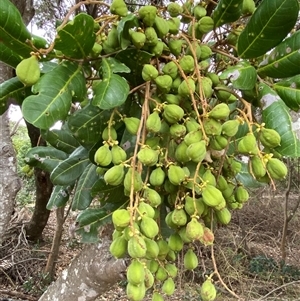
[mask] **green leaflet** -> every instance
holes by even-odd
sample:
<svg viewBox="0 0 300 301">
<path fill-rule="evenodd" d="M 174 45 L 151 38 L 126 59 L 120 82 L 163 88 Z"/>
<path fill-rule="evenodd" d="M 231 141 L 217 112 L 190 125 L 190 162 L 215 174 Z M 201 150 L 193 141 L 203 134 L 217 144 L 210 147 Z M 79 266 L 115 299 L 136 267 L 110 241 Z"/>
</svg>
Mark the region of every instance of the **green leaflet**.
<svg viewBox="0 0 300 301">
<path fill-rule="evenodd" d="M 84 58 L 88 56 L 92 49 L 95 42 L 94 23 L 94 19 L 90 16 L 84 13 L 79 13 L 73 20 L 68 23 L 62 28 L 58 30 L 57 36 L 55 40 L 55 49 L 59 50 L 65 55 L 69 57 L 76 58 Z M 69 46 L 72 45 L 72 47 Z"/>
<path fill-rule="evenodd" d="M 64 120 L 67 116 L 71 105 L 72 99 L 82 99 L 86 93 L 85 79 L 82 73 L 80 65 L 65 61 L 41 77 L 39 81 L 32 87 L 32 92 L 37 95 L 31 95 L 25 99 L 22 106 L 23 117 L 30 123 L 41 129 L 49 129 L 53 124 L 59 120 Z"/>
<path fill-rule="evenodd" d="M 299 4 L 298 0 L 263 0 L 254 13 L 239 37 L 237 47 L 239 56 L 243 58 L 253 58 L 261 56 L 274 47 L 284 39 L 296 23 L 299 11 Z"/>
<path fill-rule="evenodd" d="M 232 82 L 233 86 L 236 89 L 249 90 L 254 89 L 257 78 L 257 76 L 255 68 L 245 61 L 243 61 L 234 66 L 228 68 L 220 75 L 220 79 L 228 79 Z"/>
<path fill-rule="evenodd" d="M 14 68 L 21 62 L 22 58 L 20 55 L 16 53 L 11 49 L 2 43 L 0 43 L 0 60 L 9 66 Z"/>
<path fill-rule="evenodd" d="M 297 137 L 292 127 L 292 121 L 287 107 L 277 94 L 270 87 L 265 84 L 261 83 L 258 88 L 259 92 L 260 99 L 262 106 L 262 119 L 265 124 L 266 128 L 270 128 L 276 130 L 280 134 L 281 138 L 281 145 L 275 148 L 277 152 L 284 156 L 291 157 L 300 157 L 300 142 Z"/>
<path fill-rule="evenodd" d="M 52 191 L 51 195 L 49 199 L 46 208 L 49 210 L 53 210 L 62 207 L 66 204 L 69 199 L 69 191 L 68 187 L 62 186 L 55 186 Z"/>
<path fill-rule="evenodd" d="M 269 54 L 266 57 L 259 65 L 258 72 L 260 76 L 267 76 L 275 78 L 286 78 L 300 73 L 300 31 L 297 31 L 290 37 L 286 39 L 280 44 Z"/>
<path fill-rule="evenodd" d="M 97 166 L 91 163 L 85 168 L 85 169 L 80 177 L 76 186 L 75 194 L 74 195 L 72 205 L 72 210 L 83 210 L 87 208 L 90 204 L 91 203 L 93 198 L 91 194 L 91 189 L 98 177 L 96 170 Z"/>
<path fill-rule="evenodd" d="M 101 64 L 102 68 L 103 78 L 101 82 L 95 87 L 94 92 L 95 94 L 93 99 L 92 104 L 99 107 L 100 109 L 107 110 L 117 107 L 123 104 L 126 100 L 129 93 L 129 86 L 126 80 L 122 77 L 120 75 L 114 74 L 114 67 L 110 63 L 109 59 L 103 59 Z"/>
<path fill-rule="evenodd" d="M 240 18 L 242 8 L 243 0 L 220 0 L 216 8 L 213 13 L 213 18 L 215 26 L 216 27 L 218 27 L 224 24 L 236 21 Z"/>
<path fill-rule="evenodd" d="M 300 75 L 297 75 L 293 77 L 286 80 L 282 80 L 282 81 L 276 83 L 273 87 L 273 88 L 289 108 L 297 112 L 300 108 Z"/>
<path fill-rule="evenodd" d="M 31 35 L 24 24 L 20 13 L 17 8 L 13 5 L 11 1 L 7 0 L 1 0 L 0 19 L 0 32 L 1 42 L 10 49 L 17 54 L 25 58 L 30 56 L 32 49 L 26 42 L 26 41 L 31 39 Z"/>
</svg>

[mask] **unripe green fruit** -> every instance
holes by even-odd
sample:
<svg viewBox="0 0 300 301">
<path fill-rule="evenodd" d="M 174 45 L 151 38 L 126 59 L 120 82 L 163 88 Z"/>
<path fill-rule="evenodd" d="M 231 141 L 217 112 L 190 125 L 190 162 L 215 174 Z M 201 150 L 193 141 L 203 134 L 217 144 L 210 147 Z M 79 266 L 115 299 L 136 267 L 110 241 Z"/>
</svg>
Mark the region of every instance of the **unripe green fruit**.
<svg viewBox="0 0 300 301">
<path fill-rule="evenodd" d="M 185 55 L 179 60 L 179 64 L 183 71 L 187 74 L 193 72 L 195 68 L 194 59 L 191 55 Z"/>
<path fill-rule="evenodd" d="M 158 257 L 160 260 L 165 259 L 170 250 L 170 249 L 167 242 L 165 240 L 161 239 L 160 238 L 157 242 L 157 243 L 159 247 L 159 255 Z"/>
<path fill-rule="evenodd" d="M 178 73 L 178 68 L 176 64 L 172 61 L 171 61 L 166 64 L 165 65 L 162 69 L 163 73 L 169 75 L 174 79 L 177 77 Z"/>
<path fill-rule="evenodd" d="M 220 90 L 217 88 L 221 88 L 228 89 L 228 87 L 222 84 L 220 84 L 215 87 L 218 89 L 215 89 L 215 93 L 217 97 L 220 102 L 227 102 L 231 95 L 231 93 L 227 91 L 220 89 Z"/>
<path fill-rule="evenodd" d="M 124 118 L 123 120 L 125 124 L 127 130 L 130 134 L 135 135 L 136 135 L 140 124 L 140 119 L 133 117 L 127 117 L 129 118 Z"/>
<path fill-rule="evenodd" d="M 146 250 L 146 245 L 145 241 L 143 237 L 139 235 L 135 235 L 129 239 L 127 249 L 129 256 L 133 258 L 141 258 L 145 257 L 147 249 Z"/>
<path fill-rule="evenodd" d="M 155 220 L 147 216 L 143 216 L 145 217 L 142 217 L 142 220 L 140 224 L 140 229 L 143 234 L 147 237 L 151 239 L 152 239 L 158 234 L 159 230 L 159 228 Z"/>
<path fill-rule="evenodd" d="M 225 103 L 220 103 L 213 107 L 213 108 L 208 114 L 208 115 L 210 118 L 219 119 L 225 119 L 229 116 L 230 112 L 230 110 L 227 104 Z"/>
<path fill-rule="evenodd" d="M 230 223 L 231 219 L 231 214 L 229 210 L 228 211 L 227 207 L 224 207 L 224 208 L 220 210 L 216 210 L 215 212 L 217 219 L 217 221 L 221 223 L 222 225 L 226 225 Z"/>
<path fill-rule="evenodd" d="M 176 18 L 171 18 L 167 20 L 169 27 L 169 33 L 174 35 L 178 34 L 181 22 L 181 20 L 179 18 L 175 17 Z"/>
<path fill-rule="evenodd" d="M 152 297 L 151 301 L 164 301 L 164 300 L 163 296 L 159 293 L 158 292 L 154 292 L 152 296 Z"/>
<path fill-rule="evenodd" d="M 123 17 L 127 16 L 128 12 L 127 6 L 123 0 L 113 0 L 111 5 L 110 6 L 110 12 L 113 14 L 118 15 Z"/>
<path fill-rule="evenodd" d="M 145 25 L 145 26 L 149 27 L 153 26 L 156 17 L 157 9 L 155 6 L 150 5 L 146 5 L 142 7 L 141 7 L 138 12 L 139 16 L 142 20 Z"/>
<path fill-rule="evenodd" d="M 247 190 L 242 186 L 238 186 L 235 191 L 235 198 L 237 202 L 241 203 L 245 203 L 249 198 L 249 194 Z"/>
<path fill-rule="evenodd" d="M 207 12 L 205 8 L 203 6 L 199 5 L 198 5 L 196 6 L 195 6 L 193 10 L 193 14 L 197 21 L 198 20 L 202 18 L 202 17 L 206 16 Z"/>
<path fill-rule="evenodd" d="M 184 209 L 174 209 L 174 210 L 171 217 L 174 224 L 178 226 L 182 226 L 186 225 L 187 221 L 187 217 L 186 213 Z"/>
<path fill-rule="evenodd" d="M 240 122 L 236 119 L 232 120 L 229 120 L 223 123 L 222 128 L 222 134 L 228 136 L 228 137 L 232 137 L 235 136 L 238 131 L 240 124 Z"/>
<path fill-rule="evenodd" d="M 121 230 L 128 226 L 130 221 L 130 212 L 125 209 L 117 209 L 119 210 L 115 210 L 112 215 L 112 221 L 116 230 Z"/>
<path fill-rule="evenodd" d="M 164 281 L 166 280 L 168 276 L 166 270 L 163 268 L 165 267 L 159 266 L 157 271 L 155 275 L 156 280 L 160 281 Z"/>
<path fill-rule="evenodd" d="M 138 210 L 139 214 L 141 214 L 142 218 L 144 216 L 146 216 L 150 218 L 154 218 L 155 214 L 155 211 L 152 206 L 147 203 L 143 202 L 140 202 L 138 206 Z"/>
<path fill-rule="evenodd" d="M 186 50 L 186 54 L 189 55 L 193 56 L 192 50 L 193 50 L 198 61 L 200 59 L 201 55 L 201 49 L 200 45 L 198 41 L 194 41 L 192 42 L 191 43 L 191 48 L 189 45 L 188 48 Z"/>
<path fill-rule="evenodd" d="M 205 118 L 203 121 L 203 127 L 206 134 L 207 135 L 213 135 L 211 136 L 221 135 L 222 129 L 222 124 L 218 121 L 214 119 L 210 118 Z"/>
<path fill-rule="evenodd" d="M 256 179 L 257 178 L 261 178 L 265 176 L 266 174 L 266 168 L 263 163 L 261 158 L 259 156 L 255 155 L 250 157 L 249 166 L 249 172 L 252 172 Z"/>
<path fill-rule="evenodd" d="M 210 98 L 212 95 L 213 94 L 212 81 L 209 77 L 203 77 L 201 80 L 201 88 L 203 92 L 205 98 Z"/>
<path fill-rule="evenodd" d="M 181 251 L 183 247 L 183 243 L 182 239 L 178 233 L 172 233 L 169 238 L 168 243 L 170 249 L 176 252 L 177 252 Z"/>
<path fill-rule="evenodd" d="M 146 258 L 155 259 L 158 257 L 159 252 L 159 248 L 157 244 L 153 239 L 150 239 L 146 237 L 144 238 L 145 242 L 147 251 L 146 252 Z"/>
<path fill-rule="evenodd" d="M 155 111 L 149 115 L 146 121 L 146 127 L 148 131 L 156 133 L 160 131 L 161 127 L 161 120 L 158 112 L 156 111 Z"/>
<path fill-rule="evenodd" d="M 143 164 L 147 166 L 153 166 L 157 163 L 158 159 L 158 151 L 145 147 L 140 150 L 137 155 L 139 161 Z"/>
<path fill-rule="evenodd" d="M 242 9 L 242 14 L 244 15 L 249 14 L 249 15 L 253 14 L 256 8 L 255 5 L 255 1 L 253 0 L 243 0 Z"/>
<path fill-rule="evenodd" d="M 179 138 L 184 136 L 186 132 L 186 128 L 185 126 L 181 124 L 175 123 L 170 126 L 170 136 L 175 138 Z"/>
<path fill-rule="evenodd" d="M 144 281 L 146 289 L 147 290 L 153 286 L 154 282 L 154 277 L 152 273 L 151 273 L 149 269 L 145 268 L 145 279 Z"/>
<path fill-rule="evenodd" d="M 238 152 L 240 152 L 242 154 L 250 154 L 254 155 L 258 154 L 258 150 L 256 138 L 253 133 L 249 133 L 241 139 L 238 144 Z"/>
<path fill-rule="evenodd" d="M 172 2 L 170 3 L 169 3 L 167 7 L 167 11 L 168 11 L 171 17 L 176 17 L 181 14 L 183 10 L 182 9 L 182 8 L 178 3 Z"/>
<path fill-rule="evenodd" d="M 175 158 L 178 162 L 185 163 L 189 161 L 190 161 L 190 159 L 187 154 L 186 151 L 188 146 L 183 140 L 177 147 L 175 151 Z"/>
<path fill-rule="evenodd" d="M 126 287 L 126 293 L 128 298 L 133 301 L 141 301 L 143 300 L 145 296 L 146 290 L 144 283 L 142 283 L 139 285 L 135 285 L 128 282 L 127 286 Z"/>
<path fill-rule="evenodd" d="M 155 80 L 155 82 L 159 90 L 163 93 L 168 93 L 170 90 L 172 86 L 172 81 L 173 83 L 172 77 L 169 75 L 159 75 Z"/>
<path fill-rule="evenodd" d="M 212 55 L 212 51 L 210 47 L 206 45 L 200 45 L 201 49 L 201 54 L 200 58 L 201 60 L 205 60 L 211 57 Z"/>
<path fill-rule="evenodd" d="M 183 169 L 179 166 L 171 165 L 168 170 L 168 177 L 170 181 L 173 185 L 180 185 L 183 181 L 185 178 L 185 173 Z"/>
<path fill-rule="evenodd" d="M 157 78 L 159 73 L 158 74 L 158 70 L 152 65 L 150 64 L 146 64 L 143 66 L 142 73 L 142 78 L 146 81 L 148 81 L 153 80 Z"/>
<path fill-rule="evenodd" d="M 227 181 L 223 175 L 219 175 L 217 182 L 217 183 L 216 187 L 223 192 L 224 190 L 228 188 L 228 186 Z"/>
<path fill-rule="evenodd" d="M 218 86 L 216 85 L 220 84 L 220 80 L 218 75 L 214 73 L 208 72 L 207 71 L 206 76 L 211 79 L 213 86 Z"/>
<path fill-rule="evenodd" d="M 195 93 L 196 88 L 194 80 L 190 78 L 186 79 L 188 80 L 183 80 L 179 86 L 178 89 L 178 94 L 183 97 L 187 97 L 186 96 L 190 97 L 190 95 Z"/>
<path fill-rule="evenodd" d="M 154 24 L 154 27 L 156 31 L 157 35 L 159 38 L 163 38 L 169 31 L 169 26 L 168 22 L 164 18 L 157 16 L 156 16 Z"/>
<path fill-rule="evenodd" d="M 189 270 L 193 270 L 197 267 L 199 262 L 197 256 L 192 249 L 188 249 L 184 256 L 184 265 L 185 269 Z"/>
<path fill-rule="evenodd" d="M 186 228 L 186 234 L 187 238 L 191 240 L 191 241 L 200 240 L 204 233 L 204 229 L 202 224 L 196 219 L 198 218 L 192 218 L 190 222 L 187 223 Z"/>
<path fill-rule="evenodd" d="M 114 127 L 108 127 L 104 128 L 104 129 L 102 133 L 102 138 L 104 141 L 113 140 L 117 140 L 117 133 Z"/>
<path fill-rule="evenodd" d="M 110 246 L 110 252 L 113 256 L 117 258 L 121 258 L 124 257 L 127 251 L 127 242 L 123 235 L 114 239 Z"/>
<path fill-rule="evenodd" d="M 211 279 L 207 279 L 202 285 L 200 291 L 200 295 L 202 300 L 205 301 L 214 301 L 216 297 L 217 293 L 215 288 L 213 284 L 212 283 Z"/>
<path fill-rule="evenodd" d="M 206 154 L 206 142 L 203 140 L 200 141 L 195 143 L 190 144 L 188 147 L 186 152 L 188 157 L 194 162 L 198 163 L 202 161 L 205 158 Z"/>
<path fill-rule="evenodd" d="M 146 37 L 144 33 L 140 32 L 133 32 L 131 35 L 131 39 L 134 46 L 138 49 L 142 48 L 144 45 L 146 41 Z"/>
<path fill-rule="evenodd" d="M 156 190 L 149 188 L 145 188 L 143 195 L 144 197 L 147 201 L 152 207 L 156 208 L 160 205 L 162 201 L 160 196 L 158 192 Z"/>
<path fill-rule="evenodd" d="M 158 167 L 151 172 L 149 180 L 150 184 L 154 186 L 160 186 L 164 183 L 165 177 L 166 176 L 164 171 L 163 171 L 161 167 Z"/>
<path fill-rule="evenodd" d="M 216 179 L 214 175 L 210 169 L 207 169 L 202 176 L 202 180 L 206 182 L 206 183 L 211 185 L 216 186 Z"/>
<path fill-rule="evenodd" d="M 214 22 L 212 18 L 208 16 L 203 16 L 198 22 L 198 30 L 202 33 L 207 33 L 214 29 Z"/>
<path fill-rule="evenodd" d="M 158 39 L 155 29 L 152 27 L 147 27 L 144 32 L 146 37 L 146 45 L 150 46 L 154 46 L 158 43 Z"/>
<path fill-rule="evenodd" d="M 201 216 L 203 213 L 205 209 L 205 206 L 203 201 L 201 200 L 203 199 L 195 199 L 195 200 L 191 197 L 190 196 L 186 196 L 185 199 L 185 204 L 184 208 L 187 213 L 191 216 L 195 214 L 199 216 Z"/>
<path fill-rule="evenodd" d="M 164 96 L 164 100 L 169 104 L 174 104 L 179 105 L 181 101 L 181 99 L 182 99 L 180 95 L 176 94 L 178 95 L 170 94 L 165 94 Z"/>
<path fill-rule="evenodd" d="M 170 40 L 168 44 L 170 50 L 173 55 L 177 57 L 181 54 L 183 42 L 183 40 L 176 40 L 172 39 L 174 40 Z"/>
<path fill-rule="evenodd" d="M 165 280 L 162 286 L 162 292 L 169 296 L 170 296 L 174 293 L 175 289 L 175 284 L 172 278 L 169 277 L 167 280 Z"/>
<path fill-rule="evenodd" d="M 215 207 L 220 204 L 224 202 L 225 202 L 224 198 L 220 190 L 213 186 L 208 184 L 203 188 L 202 193 L 203 200 L 206 205 L 210 207 Z"/>
<path fill-rule="evenodd" d="M 116 186 L 120 185 L 123 181 L 125 172 L 124 171 L 124 166 L 122 165 L 116 165 L 108 169 L 104 175 L 104 181 L 109 185 Z"/>
<path fill-rule="evenodd" d="M 169 105 L 165 105 L 164 108 L 163 116 L 168 123 L 173 124 L 179 121 L 183 118 L 184 114 L 184 110 L 179 106 L 174 104 L 167 104 Z"/>
<path fill-rule="evenodd" d="M 98 165 L 104 166 L 108 166 L 112 161 L 112 156 L 110 148 L 109 150 L 109 145 L 106 144 L 102 146 L 95 152 L 94 159 L 95 163 Z"/>
<path fill-rule="evenodd" d="M 124 149 L 122 148 L 118 145 L 113 145 L 111 151 L 112 156 L 112 160 L 113 164 L 117 165 L 123 162 L 127 159 L 127 155 Z"/>
<path fill-rule="evenodd" d="M 286 165 L 283 162 L 276 158 L 270 158 L 267 163 L 266 166 L 267 169 L 272 179 L 279 180 L 281 180 L 285 178 L 288 172 Z"/>
<path fill-rule="evenodd" d="M 228 144 L 228 140 L 224 137 L 219 135 L 215 135 L 210 141 L 210 147 L 211 149 L 219 151 L 224 149 Z"/>
<path fill-rule="evenodd" d="M 189 146 L 194 143 L 197 143 L 202 140 L 203 135 L 201 131 L 202 130 L 193 130 L 195 131 L 190 131 L 184 138 L 184 142 L 185 142 L 187 146 Z"/>
<path fill-rule="evenodd" d="M 167 263 L 165 266 L 165 268 L 167 272 L 170 277 L 175 278 L 177 276 L 178 270 L 178 269 L 175 264 Z"/>
<path fill-rule="evenodd" d="M 33 55 L 29 58 L 24 59 L 17 65 L 16 70 L 16 74 L 19 80 L 26 86 L 31 86 L 33 85 L 39 80 L 40 76 L 40 69 L 37 56 Z"/>
<path fill-rule="evenodd" d="M 161 41 L 158 41 L 157 44 L 151 47 L 149 47 L 149 52 L 153 54 L 154 56 L 159 57 L 161 56 L 165 48 L 165 43 Z"/>
<path fill-rule="evenodd" d="M 145 276 L 145 269 L 143 264 L 138 260 L 135 259 L 131 261 L 131 262 L 127 269 L 127 279 L 131 284 L 138 285 L 144 282 Z"/>
<path fill-rule="evenodd" d="M 260 132 L 259 139 L 261 143 L 262 143 L 264 147 L 274 148 L 280 145 L 281 140 L 281 136 L 278 133 L 278 132 L 272 129 L 262 128 Z"/>
<path fill-rule="evenodd" d="M 143 187 L 143 182 L 141 176 L 141 174 L 131 168 L 129 168 L 129 169 L 125 176 L 124 181 L 124 187 L 126 191 L 130 192 L 131 188 L 132 178 L 132 174 L 134 171 L 133 182 L 133 188 L 134 192 L 140 191 Z"/>
<path fill-rule="evenodd" d="M 195 119 L 190 117 L 191 118 L 189 118 L 185 121 L 185 125 L 187 129 L 188 134 L 189 133 L 193 131 L 196 131 L 200 129 L 200 125 Z M 202 138 L 198 140 L 200 140 L 203 138 L 201 137 Z M 193 141 L 196 142 L 198 141 Z"/>
</svg>

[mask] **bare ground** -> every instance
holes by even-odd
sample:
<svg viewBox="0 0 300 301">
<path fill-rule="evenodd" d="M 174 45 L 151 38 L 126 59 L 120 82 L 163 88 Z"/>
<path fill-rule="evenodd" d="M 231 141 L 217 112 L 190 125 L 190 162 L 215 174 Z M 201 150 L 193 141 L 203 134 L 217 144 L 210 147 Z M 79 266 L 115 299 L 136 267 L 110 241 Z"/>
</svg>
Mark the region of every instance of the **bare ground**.
<svg viewBox="0 0 300 301">
<path fill-rule="evenodd" d="M 231 301 L 235 300 L 254 301 L 272 300 L 289 301 L 295 301 L 300 300 L 300 209 L 298 209 L 289 224 L 286 251 L 286 261 L 282 263 L 282 253 L 280 248 L 283 219 L 282 207 L 284 203 L 284 194 L 275 194 L 266 189 L 255 192 L 251 200 L 241 210 L 234 212 L 231 226 L 218 228 L 215 234 L 214 258 L 221 278 L 214 276 L 215 284 L 218 290 L 218 296 L 217 301 Z M 27 241 L 24 231 L 24 222 L 28 221 L 31 212 L 29 208 L 21 210 L 15 218 L 10 229 L 10 237 L 0 248 L 0 300 L 37 300 L 47 286 L 47 279 L 43 272 L 51 246 L 55 228 L 55 217 L 52 213 L 42 240 L 38 243 L 33 244 Z M 179 300 L 200 301 L 199 290 L 204 278 L 213 271 L 212 250 L 208 248 L 203 248 L 199 246 L 198 250 L 200 266 L 193 272 L 181 273 L 177 280 L 178 288 L 173 296 L 165 299 L 174 301 Z M 59 259 L 56 266 L 56 275 L 60 274 L 82 248 L 76 237 L 72 236 L 72 226 L 76 217 L 71 214 L 67 221 L 60 250 Z M 126 284 L 125 280 L 101 297 L 97 301 L 127 301 L 126 295 L 124 291 Z M 289 213 L 298 202 L 299 192 L 294 192 L 289 199 Z M 148 297 L 144 300 L 148 301 L 152 299 Z"/>
</svg>

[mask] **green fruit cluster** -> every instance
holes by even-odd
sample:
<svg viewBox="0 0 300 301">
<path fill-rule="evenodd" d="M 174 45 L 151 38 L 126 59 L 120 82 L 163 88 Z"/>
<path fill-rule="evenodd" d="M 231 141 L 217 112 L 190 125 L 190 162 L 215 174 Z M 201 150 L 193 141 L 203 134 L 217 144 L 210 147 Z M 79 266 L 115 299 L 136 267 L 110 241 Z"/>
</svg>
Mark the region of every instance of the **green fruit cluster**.
<svg viewBox="0 0 300 301">
<path fill-rule="evenodd" d="M 131 143 L 136 143 L 135 148 L 123 149 L 113 126 L 105 128 L 102 135 L 103 143 L 94 154 L 94 161 L 100 167 L 106 169 L 100 175 L 108 185 L 124 187 L 124 193 L 129 199 L 126 208 L 117 210 L 111 215 L 115 229 L 110 251 L 117 258 L 128 256 L 132 259 L 127 270 L 127 295 L 130 300 L 143 300 L 148 289 L 153 289 L 153 300 L 164 300 L 164 295 L 172 295 L 175 288 L 174 280 L 177 274 L 177 269 L 174 263 L 179 252 L 184 252 L 183 265 L 188 271 L 198 268 L 198 258 L 193 243 L 200 242 L 204 247 L 214 244 L 214 226 L 230 224 L 232 210 L 241 209 L 249 199 L 248 189 L 236 179 L 243 166 L 242 157 L 247 157 L 249 173 L 257 180 L 272 183 L 285 177 L 287 173 L 286 165 L 275 156 L 276 148 L 280 147 L 281 136 L 274 130 L 252 121 L 246 113 L 247 108 L 235 92 L 228 87 L 228 82 L 219 77 L 217 72 L 212 72 L 211 61 L 220 60 L 220 67 L 227 59 L 216 53 L 204 37 L 214 29 L 214 20 L 207 15 L 206 4 L 202 1 L 194 5 L 191 0 L 184 3 L 170 2 L 164 10 L 151 5 L 142 6 L 135 14 L 138 21 L 130 29 L 128 37 L 132 43 L 129 47 L 142 52 L 147 52 L 153 57 L 141 67 L 137 79 L 142 83 L 138 90 L 141 96 L 139 103 L 142 114 L 131 116 L 120 116 L 120 127 L 124 128 L 124 136 Z M 102 42 L 102 53 L 107 55 L 121 48 L 116 26 L 112 26 L 107 33 L 107 38 Z M 201 286 L 201 300 L 215 300 L 216 290 L 210 277 Z M 123 0 L 114 0 L 110 11 L 120 20 L 127 15 Z M 161 229 L 165 225 L 172 232 L 167 238 Z M 179 35 L 180 26 L 186 26 L 186 35 Z"/>
</svg>

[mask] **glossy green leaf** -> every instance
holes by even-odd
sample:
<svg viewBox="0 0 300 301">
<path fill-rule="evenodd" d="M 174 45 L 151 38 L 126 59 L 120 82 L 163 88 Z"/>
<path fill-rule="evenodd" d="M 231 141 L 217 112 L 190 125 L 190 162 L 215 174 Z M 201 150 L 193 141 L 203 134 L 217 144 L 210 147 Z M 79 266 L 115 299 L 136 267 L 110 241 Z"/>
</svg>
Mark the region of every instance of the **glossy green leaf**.
<svg viewBox="0 0 300 301">
<path fill-rule="evenodd" d="M 137 17 L 133 14 L 129 14 L 125 17 L 121 18 L 120 22 L 119 22 L 117 27 L 118 37 L 119 43 L 121 47 L 122 50 L 126 49 L 130 44 L 131 46 L 131 40 L 129 30 L 134 27 L 139 27 L 139 22 Z"/>
<path fill-rule="evenodd" d="M 72 210 L 83 210 L 87 208 L 90 204 L 91 203 L 93 198 L 91 194 L 91 189 L 95 182 L 98 178 L 96 171 L 97 166 L 91 163 L 85 168 L 85 169 L 78 181 L 73 199 L 72 206 Z"/>
<path fill-rule="evenodd" d="M 49 210 L 54 210 L 61 207 L 65 206 L 68 201 L 70 196 L 69 189 L 68 187 L 62 186 L 55 186 L 52 191 L 51 195 L 48 201 L 46 208 Z"/>
<path fill-rule="evenodd" d="M 22 108 L 23 116 L 28 122 L 41 129 L 49 129 L 56 121 L 63 120 L 67 117 L 73 99 L 79 98 L 79 99 L 83 98 L 86 92 L 85 83 L 85 79 L 82 73 L 80 65 L 69 62 L 63 62 L 63 63 L 41 77 L 40 79 L 32 88 L 33 93 L 38 94 L 27 97 L 24 101 Z"/>
<path fill-rule="evenodd" d="M 148 52 L 135 49 L 127 49 L 123 51 L 120 51 L 115 57 L 117 60 L 123 63 L 127 66 L 128 66 L 132 73 L 128 74 L 122 74 L 125 79 L 131 84 L 135 86 L 136 86 L 143 83 L 144 81 L 141 76 L 142 72 L 143 65 L 150 62 L 151 58 L 152 58 L 152 54 L 148 53 Z"/>
<path fill-rule="evenodd" d="M 24 160 L 28 164 L 39 168 L 43 170 L 48 172 L 52 172 L 54 168 L 56 168 L 58 164 L 59 164 L 66 159 L 67 159 L 67 155 L 66 153 L 55 148 L 51 146 L 38 146 L 29 150 L 26 155 Z"/>
<path fill-rule="evenodd" d="M 287 107 L 285 104 L 276 93 L 275 91 L 265 84 L 261 83 L 259 86 L 259 91 L 260 99 L 262 106 L 262 120 L 265 124 L 266 128 L 270 128 L 276 130 L 280 134 L 281 138 L 281 145 L 275 149 L 279 153 L 284 156 L 291 157 L 300 157 L 300 142 L 297 138 L 296 134 L 293 129 L 292 125 L 292 121 Z"/>
<path fill-rule="evenodd" d="M 112 57 L 110 57 L 106 59 L 107 63 L 108 63 L 111 70 L 111 72 L 116 73 L 130 73 L 131 70 L 123 63 Z"/>
<path fill-rule="evenodd" d="M 107 120 L 105 114 L 97 107 L 90 104 L 82 109 L 77 111 L 73 114 L 72 114 L 68 120 L 68 124 L 69 128 L 73 135 L 79 141 L 81 145 L 86 146 L 86 147 L 91 146 L 97 142 L 101 137 L 102 130 L 106 126 L 105 123 Z"/>
<path fill-rule="evenodd" d="M 242 9 L 243 0 L 219 0 L 218 4 L 213 13 L 213 18 L 215 26 L 216 27 L 218 27 L 224 24 L 228 23 L 233 22 L 239 19 L 240 15 L 241 15 Z"/>
<path fill-rule="evenodd" d="M 6 111 L 7 107 L 7 100 L 11 98 L 17 100 L 20 104 L 26 96 L 32 93 L 30 87 L 25 87 L 23 83 L 19 81 L 18 77 L 14 77 L 0 84 L 0 115 L 1 115 Z"/>
<path fill-rule="evenodd" d="M 73 20 L 66 24 L 63 28 L 59 28 L 55 42 L 55 49 L 60 51 L 66 56 L 74 58 L 84 58 L 88 56 L 92 49 L 95 42 L 94 23 L 94 19 L 89 15 L 85 13 L 79 13 Z M 69 46 L 72 45 L 72 47 Z"/>
<path fill-rule="evenodd" d="M 264 0 L 258 7 L 242 32 L 239 37 L 237 47 L 239 56 L 243 58 L 253 58 L 261 56 L 281 42 L 287 35 L 295 25 L 299 11 L 299 4 L 298 0 Z"/>
<path fill-rule="evenodd" d="M 30 53 L 33 49 L 25 42 L 31 39 L 31 35 L 26 26 L 23 22 L 21 15 L 18 9 L 13 5 L 11 1 L 7 0 L 1 0 L 0 9 L 0 33 L 1 41 L 4 45 L 8 47 L 15 53 L 25 58 L 30 56 Z"/>
<path fill-rule="evenodd" d="M 278 82 L 273 86 L 273 88 L 289 108 L 297 112 L 300 108 L 300 75 L 297 75 L 289 79 Z"/>
<path fill-rule="evenodd" d="M 41 135 L 43 138 L 45 140 L 54 147 L 65 152 L 69 154 L 73 152 L 78 146 L 80 146 L 79 142 L 76 140 L 70 131 L 67 127 L 63 126 L 61 129 L 43 130 L 41 130 Z"/>
<path fill-rule="evenodd" d="M 114 74 L 112 69 L 107 59 L 102 59 L 102 70 L 103 78 L 101 82 L 96 86 L 94 90 L 94 94 L 95 94 L 93 99 L 92 104 L 99 107 L 100 109 L 107 110 L 117 107 L 123 104 L 126 100 L 129 93 L 129 86 L 126 80 L 122 77 L 116 74 Z"/>
<path fill-rule="evenodd" d="M 84 147 L 80 146 L 66 159 L 59 164 L 51 173 L 50 178 L 53 184 L 62 186 L 73 185 L 77 179 L 81 176 L 86 167 L 90 162 L 88 158 L 88 152 Z"/>
<path fill-rule="evenodd" d="M 266 58 L 259 64 L 258 72 L 260 76 L 267 76 L 275 78 L 286 78 L 300 73 L 300 31 L 296 31 L 293 35 L 286 39 L 280 44 L 269 54 L 267 54 Z"/>
<path fill-rule="evenodd" d="M 256 83 L 257 78 L 256 69 L 247 62 L 243 61 L 234 66 L 228 68 L 220 75 L 220 79 L 229 79 L 235 89 L 249 90 L 253 89 Z"/>
<path fill-rule="evenodd" d="M 7 46 L 0 42 L 0 60 L 9 66 L 14 68 L 19 64 L 22 59 L 22 57 L 9 48 Z"/>
</svg>

